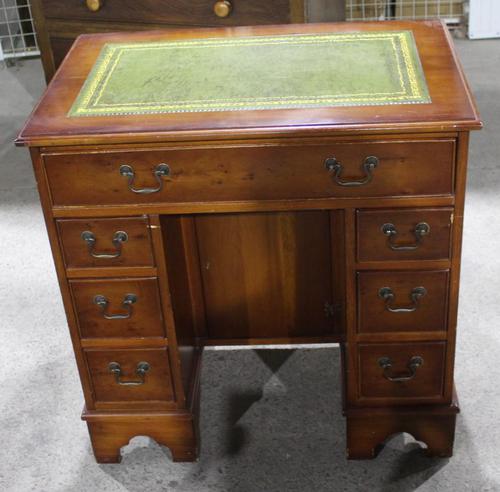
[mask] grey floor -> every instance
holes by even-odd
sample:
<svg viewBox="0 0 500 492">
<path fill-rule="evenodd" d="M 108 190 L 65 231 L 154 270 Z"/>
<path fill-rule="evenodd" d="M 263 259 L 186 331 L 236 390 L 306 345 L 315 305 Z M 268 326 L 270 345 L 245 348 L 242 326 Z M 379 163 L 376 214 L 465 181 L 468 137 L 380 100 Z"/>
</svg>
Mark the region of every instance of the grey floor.
<svg viewBox="0 0 500 492">
<path fill-rule="evenodd" d="M 344 457 L 344 423 L 340 413 L 339 354 L 337 347 L 299 350 L 212 351 L 205 354 L 202 382 L 202 446 L 200 462 L 192 464 L 172 464 L 168 451 L 143 436 L 135 439 L 123 451 L 122 465 L 97 465 L 93 459 L 85 425 L 79 419 L 83 401 L 27 150 L 13 148 L 13 139 L 44 87 L 39 60 L 24 61 L 13 67 L 0 67 L 0 491 L 244 491 L 500 491 L 500 362 L 500 252 L 500 41 L 457 41 L 459 52 L 485 121 L 485 130 L 472 136 L 465 228 L 456 377 L 462 412 L 458 422 L 455 455 L 451 460 L 424 459 L 416 443 L 407 436 L 395 437 L 375 461 L 347 462 Z"/>
</svg>

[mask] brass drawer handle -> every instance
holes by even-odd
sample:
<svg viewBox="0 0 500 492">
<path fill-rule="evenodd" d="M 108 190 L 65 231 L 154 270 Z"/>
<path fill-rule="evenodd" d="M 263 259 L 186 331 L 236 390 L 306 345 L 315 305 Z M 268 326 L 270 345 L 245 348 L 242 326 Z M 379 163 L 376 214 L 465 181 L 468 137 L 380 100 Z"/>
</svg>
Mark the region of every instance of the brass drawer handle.
<svg viewBox="0 0 500 492">
<path fill-rule="evenodd" d="M 366 176 L 361 180 L 342 180 L 341 174 L 343 170 L 342 164 L 334 157 L 326 159 L 325 166 L 333 175 L 333 179 L 338 185 L 348 187 L 362 186 L 371 182 L 373 178 L 373 170 L 378 166 L 379 160 L 376 156 L 370 156 L 365 159 L 362 167 Z"/>
<path fill-rule="evenodd" d="M 93 12 L 96 12 L 102 8 L 103 2 L 102 0 L 86 0 L 86 5 L 89 10 Z"/>
<path fill-rule="evenodd" d="M 410 360 L 407 366 L 410 374 L 398 376 L 391 376 L 390 371 L 392 368 L 393 363 L 389 357 L 381 357 L 378 361 L 379 366 L 383 369 L 383 376 L 388 380 L 392 382 L 404 382 L 409 381 L 415 378 L 417 370 L 420 367 L 424 364 L 423 358 L 419 356 L 413 356 Z"/>
<path fill-rule="evenodd" d="M 105 296 L 101 295 L 96 295 L 93 300 L 94 304 L 96 304 L 101 310 L 103 317 L 108 320 L 118 320 L 129 319 L 132 315 L 133 310 L 132 305 L 137 302 L 137 296 L 134 294 L 127 294 L 124 298 L 122 304 L 123 307 L 126 311 L 126 313 L 120 314 L 109 314 L 108 312 L 109 300 Z"/>
<path fill-rule="evenodd" d="M 213 9 L 214 9 L 214 13 L 220 18 L 224 18 L 229 16 L 232 10 L 232 5 L 230 1 L 226 0 L 222 0 L 215 2 Z"/>
<path fill-rule="evenodd" d="M 122 231 L 118 231 L 114 233 L 112 241 L 116 251 L 113 253 L 96 253 L 94 249 L 95 248 L 96 240 L 95 236 L 92 232 L 88 231 L 84 231 L 81 235 L 82 240 L 86 242 L 88 249 L 90 255 L 95 258 L 102 259 L 111 259 L 120 257 L 122 252 L 122 244 L 128 240 L 128 236 L 126 232 Z"/>
<path fill-rule="evenodd" d="M 424 287 L 417 287 L 413 288 L 410 294 L 410 298 L 413 304 L 409 307 L 392 307 L 391 305 L 395 297 L 394 293 L 390 287 L 383 287 L 379 289 L 378 294 L 381 299 L 385 300 L 385 309 L 393 313 L 403 313 L 414 312 L 418 308 L 420 299 L 428 293 Z"/>
<path fill-rule="evenodd" d="M 161 191 L 163 186 L 163 182 L 162 178 L 170 175 L 170 167 L 166 164 L 162 163 L 162 164 L 157 165 L 153 173 L 159 185 L 155 188 L 142 188 L 140 189 L 134 188 L 135 170 L 129 165 L 121 165 L 119 169 L 120 174 L 128 179 L 128 186 L 129 190 L 135 193 L 140 194 L 150 194 L 155 193 Z"/>
<path fill-rule="evenodd" d="M 410 245 L 398 244 L 400 245 L 394 243 L 394 240 L 398 233 L 396 227 L 391 223 L 386 223 L 382 225 L 381 230 L 386 237 L 388 238 L 387 243 L 390 248 L 395 251 L 413 251 L 417 249 L 420 245 L 424 236 L 428 235 L 430 232 L 430 226 L 425 222 L 419 222 L 415 227 L 413 231 L 415 238 L 415 243 Z"/>
<path fill-rule="evenodd" d="M 112 362 L 108 364 L 108 369 L 114 376 L 117 384 L 125 386 L 139 386 L 145 384 L 145 377 L 146 373 L 150 370 L 150 363 L 142 361 L 137 364 L 136 373 L 140 380 L 122 380 L 122 370 L 120 364 L 116 362 Z"/>
</svg>

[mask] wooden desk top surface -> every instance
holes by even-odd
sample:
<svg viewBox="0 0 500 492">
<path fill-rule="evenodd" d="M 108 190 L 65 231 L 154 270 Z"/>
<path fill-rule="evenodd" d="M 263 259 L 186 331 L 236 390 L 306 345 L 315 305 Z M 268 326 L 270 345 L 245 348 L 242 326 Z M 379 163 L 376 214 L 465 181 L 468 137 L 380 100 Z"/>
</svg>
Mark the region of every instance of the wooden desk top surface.
<svg viewBox="0 0 500 492">
<path fill-rule="evenodd" d="M 439 21 L 413 22 L 395 22 L 386 22 L 289 25 L 211 29 L 193 29 L 132 33 L 85 35 L 78 39 L 15 143 L 21 145 L 40 146 L 81 144 L 132 143 L 178 140 L 196 140 L 282 136 L 297 136 L 389 132 L 467 130 L 480 128 L 481 124 L 471 95 L 456 57 L 447 29 Z M 312 35 L 338 33 L 380 33 L 412 30 L 425 79 L 423 87 L 428 90 L 431 102 L 423 98 L 416 103 L 378 104 L 352 105 L 316 105 L 305 107 L 282 107 L 278 109 L 257 109 L 250 107 L 240 110 L 219 108 L 215 111 L 167 112 L 144 114 L 101 114 L 97 116 L 68 116 L 104 45 L 112 43 L 145 43 L 215 38 L 222 39 L 246 38 L 256 36 Z M 371 77 L 368 69 L 365 77 Z"/>
</svg>

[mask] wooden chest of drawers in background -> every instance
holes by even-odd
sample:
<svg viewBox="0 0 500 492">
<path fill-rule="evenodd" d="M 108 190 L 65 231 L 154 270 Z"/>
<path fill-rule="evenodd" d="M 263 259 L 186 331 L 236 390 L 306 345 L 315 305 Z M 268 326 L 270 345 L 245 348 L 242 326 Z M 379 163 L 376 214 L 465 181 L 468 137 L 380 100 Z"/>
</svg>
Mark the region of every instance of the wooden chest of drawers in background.
<svg viewBox="0 0 500 492">
<path fill-rule="evenodd" d="M 47 82 L 51 79 L 76 38 L 80 34 L 107 32 L 164 29 L 168 27 L 205 27 L 283 24 L 307 22 L 323 22 L 344 20 L 344 0 L 104 0 L 32 0 L 32 6 L 38 40 Z"/>
<path fill-rule="evenodd" d="M 170 448 L 175 460 L 194 460 L 198 451 L 199 362 L 204 345 L 339 342 L 342 354 L 344 411 L 347 421 L 347 455 L 352 458 L 373 457 L 386 437 L 405 431 L 427 444 L 430 455 L 451 456 L 458 405 L 454 391 L 454 363 L 462 228 L 469 131 L 482 127 L 445 28 L 439 22 L 263 27 L 227 30 L 99 35 L 80 39 L 17 141 L 30 148 L 85 397 L 84 418 L 88 424 L 97 461 L 118 462 L 121 448 L 135 435 L 148 435 Z M 324 33 L 352 31 L 413 31 L 432 101 L 420 104 L 187 113 L 70 118 L 68 112 L 104 43 L 140 42 L 207 37 Z"/>
</svg>

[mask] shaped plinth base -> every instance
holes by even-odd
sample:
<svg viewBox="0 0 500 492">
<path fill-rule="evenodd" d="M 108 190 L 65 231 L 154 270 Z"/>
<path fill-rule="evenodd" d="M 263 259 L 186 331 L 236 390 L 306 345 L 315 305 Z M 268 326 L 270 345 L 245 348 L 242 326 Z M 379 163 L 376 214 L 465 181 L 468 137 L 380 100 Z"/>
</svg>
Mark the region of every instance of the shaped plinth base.
<svg viewBox="0 0 500 492">
<path fill-rule="evenodd" d="M 98 463 L 119 463 L 121 459 L 120 449 L 129 443 L 134 436 L 147 436 L 153 438 L 156 442 L 170 448 L 174 462 L 188 462 L 195 461 L 198 456 L 198 447 L 196 427 L 196 423 L 193 416 L 189 413 L 181 414 L 152 414 L 148 415 L 124 414 L 110 414 L 90 412 L 84 412 L 82 418 L 87 421 L 95 458 Z"/>
<path fill-rule="evenodd" d="M 352 459 L 370 459 L 376 457 L 387 439 L 395 434 L 405 432 L 410 434 L 417 440 L 427 444 L 426 455 L 432 457 L 452 457 L 455 431 L 456 416 L 459 411 L 458 403 L 455 398 L 450 406 L 371 408 L 351 408 L 346 410 L 347 436 L 347 458 Z"/>
</svg>

